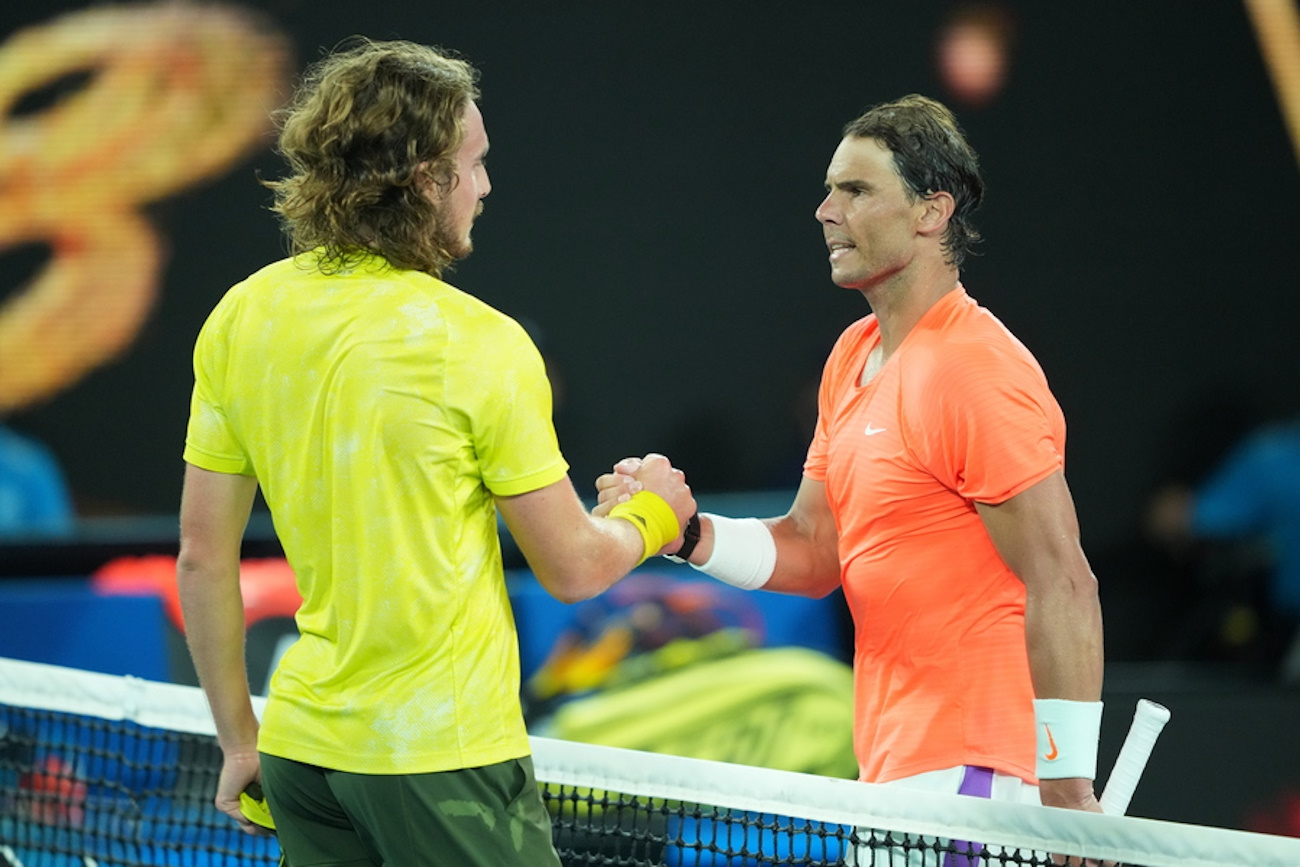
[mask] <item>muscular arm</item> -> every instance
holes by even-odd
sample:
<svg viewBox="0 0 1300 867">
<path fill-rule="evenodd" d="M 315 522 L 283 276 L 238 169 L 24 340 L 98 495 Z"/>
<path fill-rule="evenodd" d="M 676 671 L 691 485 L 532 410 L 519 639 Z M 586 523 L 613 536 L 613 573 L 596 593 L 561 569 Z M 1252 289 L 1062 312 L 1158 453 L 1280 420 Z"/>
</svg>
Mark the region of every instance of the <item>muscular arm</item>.
<svg viewBox="0 0 1300 867">
<path fill-rule="evenodd" d="M 250 780 L 257 778 L 259 766 L 256 747 L 258 723 L 252 709 L 244 657 L 245 621 L 239 582 L 240 545 L 258 485 L 253 477 L 209 472 L 187 464 L 181 507 L 181 535 L 177 577 L 187 640 L 195 668 L 211 708 L 224 760 L 216 801 L 219 809 L 239 819 L 238 794 Z M 253 827 L 245 821 L 240 822 L 248 831 Z"/>
<path fill-rule="evenodd" d="M 587 513 L 569 478 L 565 478 L 548 486 L 522 495 L 496 498 L 497 506 L 509 530 L 538 580 L 547 591 L 562 601 L 571 603 L 595 596 L 622 578 L 641 561 L 645 544 L 641 535 L 627 520 L 607 518 Z M 680 527 L 695 510 L 695 504 L 680 472 L 673 470 L 667 459 L 646 459 L 638 474 L 645 489 L 658 493 L 672 506 Z"/>
<path fill-rule="evenodd" d="M 824 483 L 803 477 L 790 511 L 784 516 L 764 520 L 775 541 L 777 553 L 774 572 L 762 589 L 802 596 L 823 597 L 841 585 L 837 528 L 828 502 Z M 613 471 L 597 478 L 598 505 L 593 514 L 605 514 L 619 501 L 642 489 L 633 474 L 641 466 L 641 459 L 627 458 L 615 465 Z M 700 540 L 688 560 L 696 566 L 706 563 L 712 555 L 714 546 L 714 527 L 708 513 L 701 515 Z M 674 553 L 676 544 L 665 549 L 664 553 Z"/>
<path fill-rule="evenodd" d="M 1030 669 L 1036 697 L 1092 702 L 1100 700 L 1103 674 L 1103 634 L 1097 583 L 1081 547 L 1075 508 L 1063 474 L 1058 472 L 999 505 L 977 504 L 977 510 L 999 554 L 1026 587 L 1026 640 Z M 1042 780 L 1041 790 L 1044 803 L 1095 809 L 1091 780 Z"/>
<path fill-rule="evenodd" d="M 790 510 L 784 516 L 765 521 L 772 533 L 777 546 L 777 561 L 773 574 L 763 589 L 772 591 L 812 597 L 823 597 L 840 587 L 841 573 L 838 552 L 838 536 L 834 518 L 828 502 L 824 483 L 803 477 Z"/>
<path fill-rule="evenodd" d="M 840 571 L 836 525 L 827 500 L 824 483 L 803 477 L 792 507 L 786 515 L 764 520 L 776 543 L 777 555 L 775 568 L 771 577 L 762 589 L 776 592 L 813 597 L 825 596 L 840 586 Z M 695 566 L 705 563 L 713 552 L 713 526 L 707 514 L 701 517 L 701 540 L 689 559 Z"/>
</svg>

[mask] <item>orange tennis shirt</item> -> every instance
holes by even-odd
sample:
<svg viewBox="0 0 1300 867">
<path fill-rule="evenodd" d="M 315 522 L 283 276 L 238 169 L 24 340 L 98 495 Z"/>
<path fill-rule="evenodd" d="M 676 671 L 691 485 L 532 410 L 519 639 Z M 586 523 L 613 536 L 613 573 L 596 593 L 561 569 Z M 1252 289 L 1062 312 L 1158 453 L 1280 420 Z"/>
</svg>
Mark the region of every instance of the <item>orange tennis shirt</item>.
<svg viewBox="0 0 1300 867">
<path fill-rule="evenodd" d="M 824 482 L 838 530 L 842 585 L 855 622 L 855 748 L 863 781 L 882 782 L 958 765 L 986 766 L 1034 782 L 1033 694 L 1024 640 L 1025 588 L 997 554 L 974 505 L 1001 503 L 1062 468 L 1066 425 L 1041 369 L 1027 349 L 960 286 L 934 303 L 868 385 L 859 385 L 867 356 L 881 341 L 874 314 L 854 323 L 839 338 L 827 362 L 820 390 L 818 427 L 804 468 L 808 478 Z"/>
</svg>

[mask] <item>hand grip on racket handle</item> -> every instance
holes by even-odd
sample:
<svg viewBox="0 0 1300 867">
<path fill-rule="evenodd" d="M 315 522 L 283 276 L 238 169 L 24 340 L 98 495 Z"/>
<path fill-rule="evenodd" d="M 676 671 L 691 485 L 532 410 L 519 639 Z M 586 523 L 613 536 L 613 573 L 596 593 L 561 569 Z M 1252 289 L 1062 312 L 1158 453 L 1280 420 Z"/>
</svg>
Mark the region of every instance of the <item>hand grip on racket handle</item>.
<svg viewBox="0 0 1300 867">
<path fill-rule="evenodd" d="M 1118 756 L 1100 800 L 1102 811 L 1109 815 L 1124 815 L 1158 737 L 1170 717 L 1170 711 L 1162 705 L 1142 698 L 1137 705 L 1132 724 Z"/>
</svg>

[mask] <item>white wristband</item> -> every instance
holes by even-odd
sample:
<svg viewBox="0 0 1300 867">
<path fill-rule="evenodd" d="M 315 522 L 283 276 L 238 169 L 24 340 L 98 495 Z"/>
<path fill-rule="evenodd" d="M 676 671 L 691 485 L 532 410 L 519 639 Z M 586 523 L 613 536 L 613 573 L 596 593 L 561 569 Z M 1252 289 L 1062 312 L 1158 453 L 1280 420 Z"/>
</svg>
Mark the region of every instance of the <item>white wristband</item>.
<svg viewBox="0 0 1300 867">
<path fill-rule="evenodd" d="M 726 583 L 747 590 L 758 589 L 767 583 L 774 571 L 777 553 L 775 541 L 767 525 L 757 518 L 736 519 L 705 513 L 711 522 L 713 534 L 713 547 L 709 559 L 703 564 L 692 567 Z"/>
<path fill-rule="evenodd" d="M 1033 703 L 1037 736 L 1036 773 L 1039 780 L 1050 779 L 1081 778 L 1095 779 L 1099 737 L 1103 703 L 1074 701 L 1058 699 L 1036 699 Z"/>
</svg>

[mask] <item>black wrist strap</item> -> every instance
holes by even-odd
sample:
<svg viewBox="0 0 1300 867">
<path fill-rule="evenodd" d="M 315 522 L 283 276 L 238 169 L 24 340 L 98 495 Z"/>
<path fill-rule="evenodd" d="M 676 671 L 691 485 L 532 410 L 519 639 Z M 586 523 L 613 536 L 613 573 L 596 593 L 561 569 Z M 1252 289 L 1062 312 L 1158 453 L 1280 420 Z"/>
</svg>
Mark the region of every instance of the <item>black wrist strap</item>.
<svg viewBox="0 0 1300 867">
<path fill-rule="evenodd" d="M 688 519 L 683 535 L 683 543 L 675 554 L 664 556 L 675 562 L 685 562 L 700 541 L 701 527 L 699 516 L 697 512 Z"/>
</svg>

